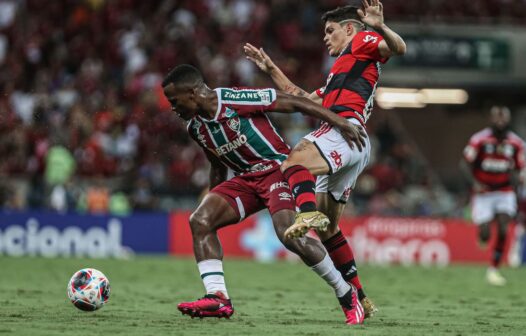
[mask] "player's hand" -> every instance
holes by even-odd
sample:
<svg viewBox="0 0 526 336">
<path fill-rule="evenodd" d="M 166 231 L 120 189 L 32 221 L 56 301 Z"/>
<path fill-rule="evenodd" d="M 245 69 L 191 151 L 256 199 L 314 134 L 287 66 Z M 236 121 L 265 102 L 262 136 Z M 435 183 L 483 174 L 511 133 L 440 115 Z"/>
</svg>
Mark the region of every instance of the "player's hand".
<svg viewBox="0 0 526 336">
<path fill-rule="evenodd" d="M 265 52 L 262 47 L 258 49 L 249 43 L 244 44 L 244 51 L 247 59 L 248 59 L 255 63 L 260 69 L 266 73 L 270 73 L 276 66 L 271 59 Z"/>
<path fill-rule="evenodd" d="M 345 120 L 345 124 L 339 126 L 340 132 L 343 137 L 347 142 L 351 148 L 357 147 L 360 152 L 361 152 L 363 148 L 366 145 L 365 140 L 367 136 L 363 127 L 351 123 Z"/>
<path fill-rule="evenodd" d="M 362 22 L 367 25 L 374 29 L 378 29 L 381 28 L 384 22 L 383 7 L 382 3 L 378 0 L 363 0 L 362 2 L 364 9 L 358 9 L 358 14 Z"/>
</svg>

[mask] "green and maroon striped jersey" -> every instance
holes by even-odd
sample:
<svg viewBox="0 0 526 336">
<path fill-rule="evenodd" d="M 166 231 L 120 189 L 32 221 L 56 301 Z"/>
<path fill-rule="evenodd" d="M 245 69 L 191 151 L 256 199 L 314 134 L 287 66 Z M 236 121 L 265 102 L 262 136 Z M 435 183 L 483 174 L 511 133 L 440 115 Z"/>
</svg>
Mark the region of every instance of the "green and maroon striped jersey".
<svg viewBox="0 0 526 336">
<path fill-rule="evenodd" d="M 187 127 L 190 135 L 200 146 L 216 155 L 222 163 L 233 170 L 236 174 L 263 171 L 278 167 L 287 157 L 290 151 L 289 147 L 280 136 L 267 116 L 265 112 L 273 110 L 276 99 L 276 91 L 272 89 L 249 89 L 217 88 L 218 106 L 215 116 L 210 120 L 197 115 L 189 121 Z"/>
</svg>

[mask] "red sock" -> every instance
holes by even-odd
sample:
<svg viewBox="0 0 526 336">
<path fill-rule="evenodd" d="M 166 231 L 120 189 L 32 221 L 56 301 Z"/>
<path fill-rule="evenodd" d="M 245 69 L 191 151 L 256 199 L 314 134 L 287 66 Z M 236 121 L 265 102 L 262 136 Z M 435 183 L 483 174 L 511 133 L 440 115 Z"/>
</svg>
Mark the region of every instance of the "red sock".
<svg viewBox="0 0 526 336">
<path fill-rule="evenodd" d="M 286 169 L 283 173 L 284 177 L 286 178 L 295 199 L 296 205 L 300 210 L 300 212 L 316 211 L 315 184 L 315 178 L 306 168 L 300 165 L 296 165 Z"/>
<path fill-rule="evenodd" d="M 359 277 L 353 253 L 350 245 L 340 231 L 338 233 L 323 242 L 323 244 L 327 250 L 335 266 L 342 275 L 345 281 L 349 282 L 357 288 L 360 301 L 366 296 L 363 290 Z"/>
</svg>

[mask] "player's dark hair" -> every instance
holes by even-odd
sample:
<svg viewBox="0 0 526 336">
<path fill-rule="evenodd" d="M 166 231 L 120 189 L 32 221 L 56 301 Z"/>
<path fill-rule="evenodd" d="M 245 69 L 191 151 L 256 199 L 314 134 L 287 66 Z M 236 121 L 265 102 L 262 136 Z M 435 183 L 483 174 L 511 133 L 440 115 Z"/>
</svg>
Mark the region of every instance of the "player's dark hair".
<svg viewBox="0 0 526 336">
<path fill-rule="evenodd" d="M 204 81 L 203 77 L 200 71 L 194 67 L 190 65 L 186 64 L 182 64 L 175 67 L 167 74 L 162 83 L 162 86 L 165 87 L 171 84 L 178 85 L 192 86 L 196 86 L 200 84 Z"/>
<path fill-rule="evenodd" d="M 324 24 L 328 22 L 334 22 L 338 23 L 345 20 L 351 20 L 349 19 L 360 21 L 360 17 L 357 12 L 358 7 L 351 5 L 346 5 L 348 6 L 338 7 L 323 14 L 321 18 Z"/>
</svg>

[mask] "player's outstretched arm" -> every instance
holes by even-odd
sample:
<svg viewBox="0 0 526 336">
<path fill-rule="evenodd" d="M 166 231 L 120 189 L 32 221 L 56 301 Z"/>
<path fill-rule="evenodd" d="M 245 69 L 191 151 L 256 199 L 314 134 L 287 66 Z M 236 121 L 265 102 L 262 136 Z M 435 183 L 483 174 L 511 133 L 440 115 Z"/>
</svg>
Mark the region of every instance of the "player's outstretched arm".
<svg viewBox="0 0 526 336">
<path fill-rule="evenodd" d="M 310 93 L 310 94 L 293 83 L 288 78 L 266 53 L 262 48 L 257 48 L 249 43 L 245 43 L 244 50 L 247 59 L 251 60 L 253 62 L 264 72 L 271 76 L 272 79 L 279 89 L 291 95 L 298 96 L 307 97 L 317 103 L 321 104 L 321 98 L 314 92 Z"/>
<path fill-rule="evenodd" d="M 209 190 L 212 190 L 216 186 L 220 184 L 225 181 L 226 181 L 227 177 L 227 167 L 223 165 L 220 161 L 214 154 L 207 150 L 204 151 L 211 165 L 209 176 Z"/>
<path fill-rule="evenodd" d="M 364 10 L 359 9 L 357 13 L 361 16 L 361 21 L 369 26 L 379 33 L 384 39 L 378 46 L 381 57 L 389 57 L 395 55 L 404 55 L 406 51 L 406 45 L 403 39 L 395 32 L 384 23 L 383 6 L 379 0 L 362 0 Z"/>
<path fill-rule="evenodd" d="M 337 115 L 337 114 L 313 102 L 305 97 L 298 97 L 282 92 L 276 91 L 277 95 L 276 104 L 273 110 L 276 112 L 292 113 L 296 112 L 300 112 L 306 115 L 322 120 L 339 129 L 342 135 L 346 140 L 352 149 L 355 145 L 361 151 L 365 144 L 365 140 L 366 134 L 362 127 L 351 123 L 346 119 Z"/>
</svg>

